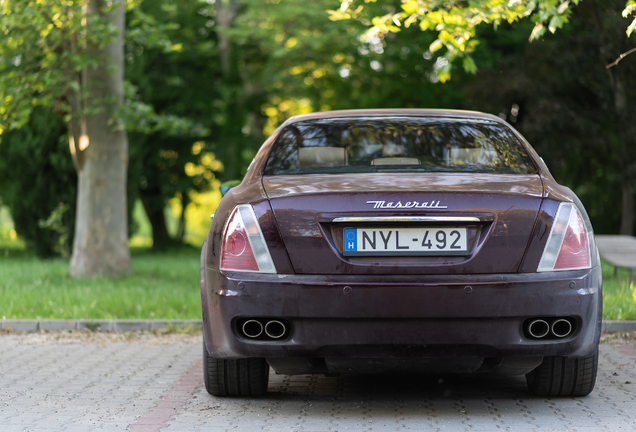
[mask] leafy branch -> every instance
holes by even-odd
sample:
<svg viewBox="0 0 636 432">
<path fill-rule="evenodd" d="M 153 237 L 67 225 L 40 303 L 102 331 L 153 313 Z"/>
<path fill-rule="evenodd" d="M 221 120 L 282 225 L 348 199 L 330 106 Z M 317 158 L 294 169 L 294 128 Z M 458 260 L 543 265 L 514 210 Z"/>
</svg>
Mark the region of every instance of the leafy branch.
<svg viewBox="0 0 636 432">
<path fill-rule="evenodd" d="M 461 58 L 464 69 L 474 74 L 477 68 L 471 54 L 475 51 L 478 43 L 475 39 L 476 27 L 481 24 L 491 24 L 497 27 L 503 22 L 512 23 L 530 16 L 535 25 L 529 37 L 530 41 L 539 39 L 548 31 L 554 33 L 568 23 L 573 6 L 578 5 L 581 0 L 402 0 L 400 11 L 391 7 L 386 0 L 341 0 L 341 8 L 328 11 L 331 20 L 355 19 L 369 27 L 362 37 L 366 40 L 378 37 L 382 38 L 392 32 L 398 32 L 413 25 L 418 25 L 422 31 L 437 31 L 437 39 L 428 47 L 431 53 L 446 49 L 441 66 L 435 71 L 441 82 L 449 80 L 453 61 Z M 376 3 L 383 7 L 388 13 L 376 16 L 367 12 L 369 3 Z M 623 13 L 625 17 L 636 12 L 636 0 L 629 0 Z M 626 30 L 629 37 L 636 29 L 636 18 Z"/>
<path fill-rule="evenodd" d="M 159 131 L 163 132 L 168 135 L 186 135 L 194 137 L 199 137 L 209 134 L 209 130 L 187 118 L 166 114 L 158 114 L 152 106 L 141 101 L 137 93 L 137 88 L 127 81 L 124 83 L 125 103 L 119 106 L 119 110 L 115 113 L 113 122 L 117 124 L 117 127 L 122 128 L 128 131 L 135 131 L 150 134 Z"/>
</svg>

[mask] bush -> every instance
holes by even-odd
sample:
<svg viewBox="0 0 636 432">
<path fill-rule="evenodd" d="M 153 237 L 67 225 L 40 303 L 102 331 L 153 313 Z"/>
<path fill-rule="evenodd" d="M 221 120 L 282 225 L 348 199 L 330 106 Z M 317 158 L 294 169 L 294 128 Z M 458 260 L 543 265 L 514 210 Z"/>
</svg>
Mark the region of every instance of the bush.
<svg viewBox="0 0 636 432">
<path fill-rule="evenodd" d="M 28 123 L 20 129 L 6 132 L 0 135 L 0 194 L 3 204 L 9 207 L 17 233 L 24 238 L 27 247 L 39 257 L 43 258 L 58 255 L 68 255 L 73 239 L 76 203 L 77 177 L 69 150 L 66 124 L 50 110 L 37 109 L 33 111 Z"/>
</svg>

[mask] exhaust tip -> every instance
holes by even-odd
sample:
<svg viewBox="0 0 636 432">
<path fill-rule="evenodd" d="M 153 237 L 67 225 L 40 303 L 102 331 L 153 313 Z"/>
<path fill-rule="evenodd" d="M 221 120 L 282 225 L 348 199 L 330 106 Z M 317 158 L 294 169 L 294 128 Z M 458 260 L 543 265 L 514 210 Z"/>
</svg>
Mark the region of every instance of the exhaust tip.
<svg viewBox="0 0 636 432">
<path fill-rule="evenodd" d="M 562 338 L 568 336 L 572 331 L 572 324 L 568 320 L 564 319 L 557 319 L 552 323 L 551 328 L 552 334 L 557 337 Z"/>
<path fill-rule="evenodd" d="M 528 333 L 533 337 L 538 339 L 546 336 L 550 331 L 550 326 L 547 321 L 541 319 L 537 319 L 530 322 L 528 326 Z"/>
<path fill-rule="evenodd" d="M 259 321 L 251 319 L 245 322 L 242 327 L 243 334 L 248 337 L 252 338 L 256 338 L 263 333 L 263 325 Z"/>
<path fill-rule="evenodd" d="M 270 320 L 265 326 L 265 334 L 271 338 L 276 339 L 281 338 L 285 334 L 286 330 L 286 326 L 281 321 L 275 320 Z"/>
</svg>

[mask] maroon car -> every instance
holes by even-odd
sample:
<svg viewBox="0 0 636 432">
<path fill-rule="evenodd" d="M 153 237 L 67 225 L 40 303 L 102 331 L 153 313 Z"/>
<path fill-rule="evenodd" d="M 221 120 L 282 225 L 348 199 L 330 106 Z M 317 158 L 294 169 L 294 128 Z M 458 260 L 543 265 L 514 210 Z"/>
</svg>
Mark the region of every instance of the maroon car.
<svg viewBox="0 0 636 432">
<path fill-rule="evenodd" d="M 571 190 L 556 183 L 541 158 L 517 132 L 498 117 L 474 112 L 438 110 L 360 110 L 316 113 L 294 117 L 281 126 L 262 146 L 241 184 L 229 191 L 221 201 L 202 249 L 200 278 L 204 336 L 204 376 L 207 392 L 217 396 L 256 396 L 266 392 L 270 367 L 281 374 L 390 373 L 490 373 L 526 375 L 530 393 L 543 396 L 584 396 L 592 391 L 596 377 L 602 306 L 601 268 L 590 221 L 583 206 Z"/>
</svg>

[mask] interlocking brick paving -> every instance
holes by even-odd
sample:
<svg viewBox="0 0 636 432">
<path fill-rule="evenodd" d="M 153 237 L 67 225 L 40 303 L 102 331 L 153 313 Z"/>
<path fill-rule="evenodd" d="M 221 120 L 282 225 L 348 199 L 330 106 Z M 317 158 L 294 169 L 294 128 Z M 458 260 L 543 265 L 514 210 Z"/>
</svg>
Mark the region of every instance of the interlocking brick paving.
<svg viewBox="0 0 636 432">
<path fill-rule="evenodd" d="M 201 371 L 201 336 L 137 334 L 116 334 L 51 332 L 0 336 L 0 431 L 190 431 L 194 430 L 219 431 L 422 431 L 636 431 L 636 334 L 606 336 L 601 346 L 600 366 L 596 389 L 586 398 L 535 398 L 528 395 L 523 377 L 474 376 L 359 375 L 332 377 L 306 375 L 298 376 L 271 375 L 268 395 L 260 398 L 215 398 L 204 392 Z"/>
</svg>

